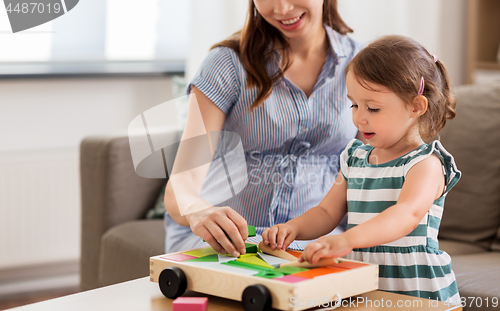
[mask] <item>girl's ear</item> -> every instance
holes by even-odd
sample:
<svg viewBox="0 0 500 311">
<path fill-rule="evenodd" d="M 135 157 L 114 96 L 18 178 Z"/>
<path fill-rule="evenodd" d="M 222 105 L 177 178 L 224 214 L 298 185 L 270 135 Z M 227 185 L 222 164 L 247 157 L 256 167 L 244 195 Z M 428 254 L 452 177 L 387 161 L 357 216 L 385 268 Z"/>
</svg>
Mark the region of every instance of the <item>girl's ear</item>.
<svg viewBox="0 0 500 311">
<path fill-rule="evenodd" d="M 422 115 L 427 111 L 428 105 L 428 101 L 426 97 L 422 95 L 418 95 L 414 97 L 412 101 L 412 113 L 416 115 L 418 117 Z"/>
</svg>

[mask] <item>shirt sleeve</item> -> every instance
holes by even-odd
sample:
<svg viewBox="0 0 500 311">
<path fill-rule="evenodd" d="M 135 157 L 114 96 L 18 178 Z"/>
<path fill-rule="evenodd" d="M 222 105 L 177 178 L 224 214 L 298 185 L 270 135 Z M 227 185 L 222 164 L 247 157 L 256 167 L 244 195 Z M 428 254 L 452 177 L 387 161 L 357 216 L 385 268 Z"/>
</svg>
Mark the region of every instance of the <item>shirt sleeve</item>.
<svg viewBox="0 0 500 311">
<path fill-rule="evenodd" d="M 425 149 L 421 151 L 407 163 L 404 167 L 404 174 L 405 178 L 410 169 L 416 164 L 432 155 L 436 155 L 440 160 L 442 164 L 444 177 L 445 177 L 445 189 L 443 194 L 447 193 L 454 187 L 461 177 L 461 173 L 458 169 L 456 165 L 453 157 L 442 145 L 439 141 L 434 141 L 425 148 Z"/>
<path fill-rule="evenodd" d="M 239 97 L 241 86 L 238 76 L 239 58 L 235 51 L 226 47 L 218 47 L 213 49 L 208 53 L 199 69 L 187 87 L 187 95 L 191 92 L 192 87 L 195 86 L 226 114 L 237 101 Z"/>
<path fill-rule="evenodd" d="M 363 144 L 361 141 L 354 138 L 348 144 L 344 150 L 340 155 L 340 168 L 343 176 L 346 181 L 348 181 L 349 177 L 349 161 L 352 155 L 357 148 Z"/>
</svg>

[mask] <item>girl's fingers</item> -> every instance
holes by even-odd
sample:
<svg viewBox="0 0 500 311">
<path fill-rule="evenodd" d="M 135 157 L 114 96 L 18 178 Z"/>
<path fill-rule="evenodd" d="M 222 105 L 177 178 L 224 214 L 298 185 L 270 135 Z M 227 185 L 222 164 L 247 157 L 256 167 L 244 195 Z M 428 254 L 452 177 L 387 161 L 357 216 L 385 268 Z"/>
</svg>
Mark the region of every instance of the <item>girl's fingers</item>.
<svg viewBox="0 0 500 311">
<path fill-rule="evenodd" d="M 262 234 L 262 240 L 265 245 L 269 245 L 269 238 L 268 236 L 269 228 L 268 228 L 264 229 L 264 230 Z"/>
<path fill-rule="evenodd" d="M 289 231 L 283 226 L 282 225 L 279 229 L 276 241 L 278 250 L 279 249 L 283 249 L 285 238 L 289 235 Z"/>
<path fill-rule="evenodd" d="M 285 250 L 287 249 L 290 244 L 294 241 L 295 237 L 290 234 L 286 237 L 286 238 L 283 243 L 283 245 L 282 249 Z"/>
<path fill-rule="evenodd" d="M 271 247 L 273 250 L 276 249 L 277 240 L 276 242 L 277 235 L 279 231 L 277 230 L 279 230 L 278 226 L 274 226 L 270 228 L 268 234 L 269 239 L 269 243 Z"/>
<path fill-rule="evenodd" d="M 313 264 L 317 264 L 318 261 L 322 258 L 326 257 L 328 252 L 326 248 L 321 248 L 316 251 L 311 258 L 311 261 L 309 261 Z"/>
</svg>

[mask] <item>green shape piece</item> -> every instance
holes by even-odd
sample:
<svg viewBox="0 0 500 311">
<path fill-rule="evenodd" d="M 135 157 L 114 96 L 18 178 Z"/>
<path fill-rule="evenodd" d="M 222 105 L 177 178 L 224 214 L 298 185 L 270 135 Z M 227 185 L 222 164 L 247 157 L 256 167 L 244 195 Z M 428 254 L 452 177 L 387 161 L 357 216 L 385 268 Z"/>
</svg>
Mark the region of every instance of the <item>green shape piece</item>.
<svg viewBox="0 0 500 311">
<path fill-rule="evenodd" d="M 253 270 L 258 272 L 271 270 L 271 269 L 258 266 L 239 261 L 233 260 L 234 261 L 230 261 L 221 263 L 221 264 L 226 265 Z"/>
<path fill-rule="evenodd" d="M 256 244 L 246 243 L 245 242 L 246 252 L 247 253 L 257 253 L 258 249 L 257 245 Z"/>
<path fill-rule="evenodd" d="M 301 272 L 303 271 L 310 270 L 308 269 L 299 267 L 287 266 L 283 266 L 285 267 L 276 268 L 275 271 L 288 275 Z"/>
<path fill-rule="evenodd" d="M 248 225 L 248 237 L 252 237 L 256 236 L 256 231 L 254 226 Z"/>
<path fill-rule="evenodd" d="M 256 274 L 255 276 L 272 279 L 275 278 L 283 277 L 284 275 L 283 273 L 277 272 L 274 270 L 269 270 L 267 271 L 262 271 Z"/>
<path fill-rule="evenodd" d="M 274 267 L 270 265 L 256 255 L 254 256 L 247 256 L 236 259 L 237 262 L 241 262 L 269 269 L 274 269 Z"/>
<path fill-rule="evenodd" d="M 202 257 L 210 255 L 217 254 L 217 250 L 216 252 L 212 247 L 207 247 L 201 249 L 184 252 L 181 254 L 184 254 L 196 257 Z"/>
<path fill-rule="evenodd" d="M 184 262 L 218 262 L 218 255 L 216 254 L 213 254 L 209 255 L 197 258 L 187 260 Z"/>
</svg>

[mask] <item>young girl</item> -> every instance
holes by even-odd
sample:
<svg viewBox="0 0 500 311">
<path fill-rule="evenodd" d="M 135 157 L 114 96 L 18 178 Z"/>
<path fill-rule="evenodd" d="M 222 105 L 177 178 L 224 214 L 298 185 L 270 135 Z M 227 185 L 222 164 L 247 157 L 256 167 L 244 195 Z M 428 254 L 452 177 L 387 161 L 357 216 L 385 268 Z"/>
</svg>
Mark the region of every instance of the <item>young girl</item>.
<svg viewBox="0 0 500 311">
<path fill-rule="evenodd" d="M 459 302 L 458 291 L 449 255 L 438 249 L 437 237 L 446 194 L 458 182 L 460 175 L 452 157 L 436 139 L 427 145 L 423 140 L 432 138 L 442 129 L 447 120 L 455 116 L 455 104 L 448 75 L 443 64 L 423 47 L 412 39 L 400 36 L 387 36 L 372 43 L 355 56 L 345 70 L 348 97 L 352 103 L 352 120 L 369 144 L 364 145 L 360 140 L 352 140 L 340 156 L 340 170 L 335 183 L 320 204 L 298 217 L 265 230 L 263 234 L 263 241 L 272 247 L 286 249 L 294 239 L 309 240 L 325 235 L 335 228 L 344 215 L 348 212 L 348 230 L 340 235 L 325 236 L 307 245 L 299 260 L 315 263 L 322 257 L 340 257 L 374 263 L 380 266 L 379 289 L 443 301 Z"/>
</svg>

